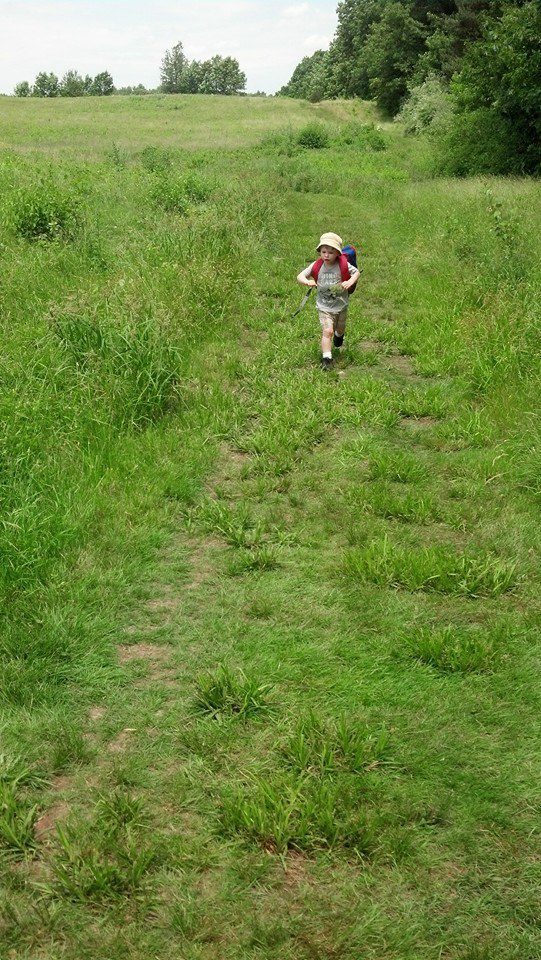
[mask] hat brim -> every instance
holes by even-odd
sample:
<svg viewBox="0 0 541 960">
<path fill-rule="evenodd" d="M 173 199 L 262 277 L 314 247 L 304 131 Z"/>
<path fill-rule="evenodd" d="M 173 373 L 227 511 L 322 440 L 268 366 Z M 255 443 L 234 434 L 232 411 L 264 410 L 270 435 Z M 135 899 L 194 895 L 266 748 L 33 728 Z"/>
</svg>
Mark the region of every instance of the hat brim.
<svg viewBox="0 0 541 960">
<path fill-rule="evenodd" d="M 340 248 L 333 244 L 326 242 L 321 244 L 316 248 L 317 252 L 320 252 L 321 248 L 321 247 L 325 246 L 330 248 L 334 250 L 339 254 L 341 254 L 341 248 Z"/>
</svg>

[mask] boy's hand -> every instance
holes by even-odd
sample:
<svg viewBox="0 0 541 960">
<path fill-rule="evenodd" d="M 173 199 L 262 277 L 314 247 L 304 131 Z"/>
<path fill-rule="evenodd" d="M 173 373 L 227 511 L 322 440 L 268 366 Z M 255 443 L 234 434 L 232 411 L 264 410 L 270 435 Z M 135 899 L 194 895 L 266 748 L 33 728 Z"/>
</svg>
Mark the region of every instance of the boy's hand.
<svg viewBox="0 0 541 960">
<path fill-rule="evenodd" d="M 357 278 L 354 279 L 350 278 L 349 280 L 342 282 L 342 287 L 345 291 L 349 290 L 352 285 L 356 282 Z"/>
</svg>

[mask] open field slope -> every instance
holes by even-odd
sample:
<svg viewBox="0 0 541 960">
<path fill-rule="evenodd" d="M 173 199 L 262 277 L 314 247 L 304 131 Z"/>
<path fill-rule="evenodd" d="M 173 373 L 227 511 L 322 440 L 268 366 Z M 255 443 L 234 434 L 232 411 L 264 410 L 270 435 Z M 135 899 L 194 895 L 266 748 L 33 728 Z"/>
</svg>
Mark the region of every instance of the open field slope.
<svg viewBox="0 0 541 960">
<path fill-rule="evenodd" d="M 431 177 L 430 146 L 404 139 L 399 128 L 374 129 L 362 106 L 192 97 L 47 103 L 0 100 L 0 153 L 2 601 L 0 800 L 0 956 L 20 960 L 437 960 L 533 960 L 541 955 L 539 508 L 541 493 L 539 310 L 541 200 L 537 182 L 526 180 L 441 180 Z M 293 282 L 323 229 L 334 229 L 361 248 L 362 279 L 351 305 L 346 343 L 330 374 L 318 369 L 318 322 L 312 304 L 291 320 L 303 292 Z M 299 145 L 299 133 L 313 120 L 323 125 L 328 144 L 318 149 Z M 313 128 L 300 138 L 314 145 L 322 131 Z"/>
</svg>

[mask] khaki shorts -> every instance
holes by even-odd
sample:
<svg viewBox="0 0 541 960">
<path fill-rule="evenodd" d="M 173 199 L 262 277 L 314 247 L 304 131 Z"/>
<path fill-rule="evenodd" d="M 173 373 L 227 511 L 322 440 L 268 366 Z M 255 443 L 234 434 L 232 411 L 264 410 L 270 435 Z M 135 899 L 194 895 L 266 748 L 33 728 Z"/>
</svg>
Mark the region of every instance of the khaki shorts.
<svg viewBox="0 0 541 960">
<path fill-rule="evenodd" d="M 347 307 L 338 313 L 332 313 L 318 310 L 319 318 L 323 333 L 330 335 L 337 331 L 342 335 L 345 329 L 347 314 Z"/>
</svg>

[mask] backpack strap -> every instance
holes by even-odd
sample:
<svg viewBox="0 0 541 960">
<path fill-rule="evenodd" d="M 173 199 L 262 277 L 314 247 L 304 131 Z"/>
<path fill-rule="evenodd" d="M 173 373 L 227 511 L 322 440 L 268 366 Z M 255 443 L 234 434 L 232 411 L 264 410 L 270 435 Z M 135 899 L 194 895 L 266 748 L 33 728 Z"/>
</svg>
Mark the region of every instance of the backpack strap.
<svg viewBox="0 0 541 960">
<path fill-rule="evenodd" d="M 340 269 L 342 282 L 348 281 L 350 277 L 349 268 L 349 262 L 345 254 L 340 254 L 338 261 Z M 320 257 L 314 264 L 312 268 L 311 275 L 317 282 L 318 276 L 322 266 L 323 266 L 323 261 Z"/>
<path fill-rule="evenodd" d="M 323 266 L 323 260 L 320 258 L 316 260 L 312 267 L 311 274 L 312 278 L 316 280 L 316 284 L 317 282 L 318 276 L 322 266 Z"/>
<path fill-rule="evenodd" d="M 346 255 L 342 253 L 339 258 L 339 263 L 341 274 L 342 282 L 346 282 L 350 278 L 349 267 L 349 263 L 348 259 Z"/>
</svg>

